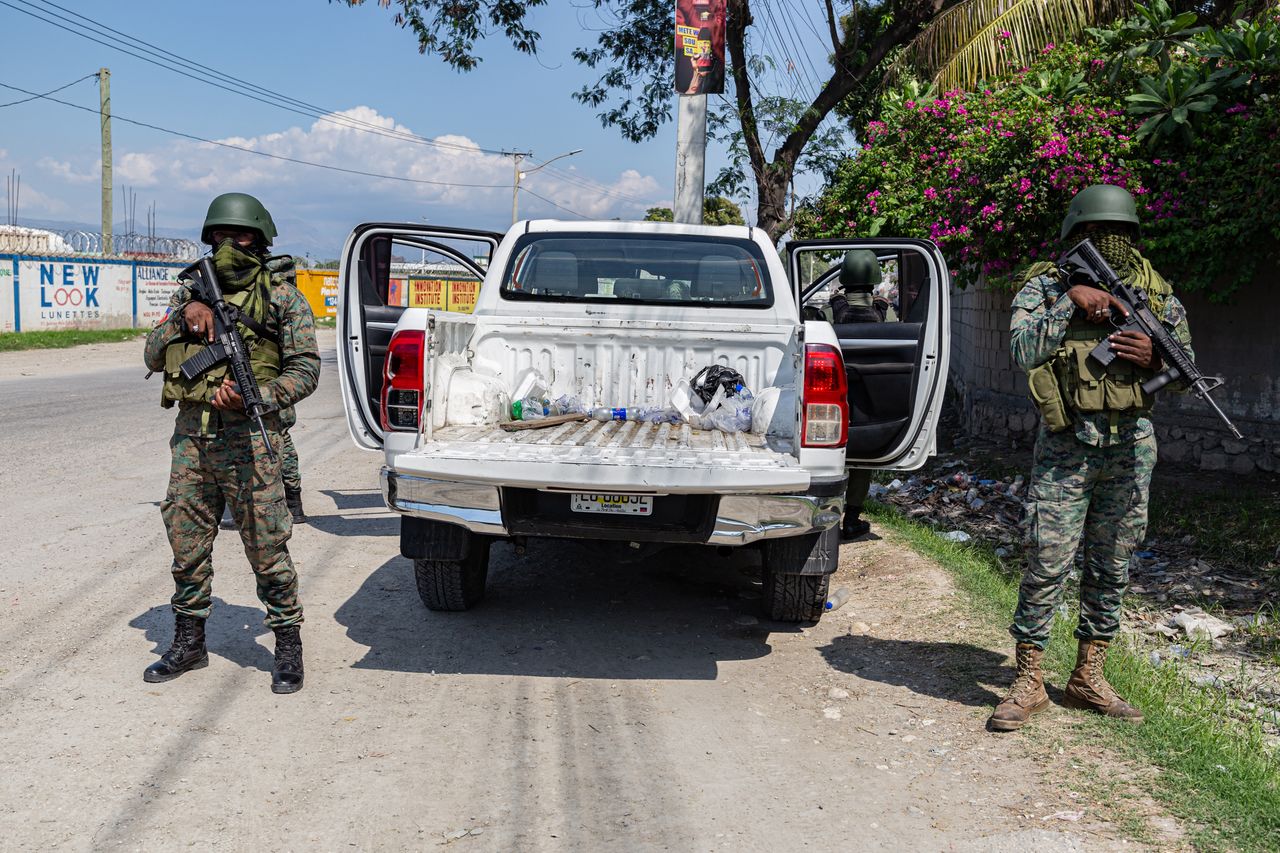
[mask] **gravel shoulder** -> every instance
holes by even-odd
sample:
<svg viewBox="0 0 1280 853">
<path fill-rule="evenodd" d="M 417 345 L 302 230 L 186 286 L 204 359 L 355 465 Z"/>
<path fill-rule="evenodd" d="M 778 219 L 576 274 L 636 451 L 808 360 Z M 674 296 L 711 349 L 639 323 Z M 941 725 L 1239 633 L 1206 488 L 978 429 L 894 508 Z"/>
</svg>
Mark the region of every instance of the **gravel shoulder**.
<svg viewBox="0 0 1280 853">
<path fill-rule="evenodd" d="M 322 390 L 301 405 L 296 431 L 311 524 L 297 528 L 291 546 L 302 580 L 308 686 L 295 696 L 274 696 L 268 689 L 272 645 L 238 541 L 218 537 L 209 667 L 164 685 L 145 685 L 140 672 L 169 641 L 169 553 L 157 507 L 165 486 L 170 415 L 157 407 L 158 384 L 141 382 L 140 343 L 0 356 L 4 531 L 0 535 L 0 701 L 0 834 L 7 849 L 242 849 L 268 840 L 277 849 L 384 849 L 465 844 L 470 850 L 1109 850 L 1135 847 L 1049 740 L 988 735 L 982 724 L 1011 672 L 1000 639 L 965 623 L 965 608 L 944 569 L 882 539 L 844 545 L 833 587 L 849 587 L 851 602 L 808 629 L 758 620 L 759 570 L 753 554 L 724 559 L 705 549 L 681 549 L 632 566 L 604 562 L 585 545 L 536 542 L 520 557 L 507 544 L 494 547 L 489 600 L 468 614 L 429 614 L 417 600 L 410 564 L 396 553 L 398 526 L 375 489 L 379 457 L 352 448 L 339 402 L 331 332 L 324 333 Z M 1045 728 L 1070 724 L 1070 713 L 1055 708 Z"/>
</svg>

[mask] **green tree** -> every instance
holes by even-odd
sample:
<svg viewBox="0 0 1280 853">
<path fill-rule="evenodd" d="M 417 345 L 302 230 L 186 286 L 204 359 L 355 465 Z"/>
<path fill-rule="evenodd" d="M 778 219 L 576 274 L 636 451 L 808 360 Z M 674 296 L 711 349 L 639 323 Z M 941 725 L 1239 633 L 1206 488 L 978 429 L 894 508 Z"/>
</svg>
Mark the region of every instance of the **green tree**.
<svg viewBox="0 0 1280 853">
<path fill-rule="evenodd" d="M 729 199 L 722 196 L 709 196 L 704 199 L 704 223 L 710 225 L 745 225 L 745 220 L 739 206 Z M 644 221 L 674 222 L 672 209 L 664 207 L 648 208 Z"/>
<path fill-rule="evenodd" d="M 791 16 L 791 9 L 776 10 L 761 0 L 727 0 L 726 63 L 732 90 L 729 109 L 751 177 L 757 205 L 757 224 L 776 239 L 789 228 L 788 191 L 806 150 L 825 119 L 847 96 L 877 89 L 884 63 L 907 45 L 940 13 L 961 0 L 854 0 L 845 4 L 824 0 L 812 43 L 806 38 L 795 49 L 826 58 L 814 96 L 800 105 L 771 141 L 765 122 L 781 111 L 760 104 L 772 94 L 758 90 L 771 61 L 801 57 L 770 57 L 755 47 L 780 27 L 776 15 Z M 574 50 L 574 59 L 601 75 L 572 96 L 595 110 L 603 125 L 617 128 L 626 139 L 638 142 L 652 138 L 663 123 L 671 120 L 675 98 L 672 91 L 673 11 L 671 0 L 585 0 L 599 15 L 603 28 L 586 30 L 593 43 Z M 396 22 L 417 34 L 420 52 L 435 55 L 457 70 L 470 70 L 480 61 L 478 43 L 497 33 L 519 51 L 536 55 L 540 34 L 528 25 L 528 11 L 546 5 L 546 0 L 515 3 L 510 0 L 379 0 L 379 4 L 396 8 Z M 758 4 L 764 20 L 758 26 L 752 4 Z M 341 0 L 350 5 L 361 5 L 365 0 Z"/>
</svg>

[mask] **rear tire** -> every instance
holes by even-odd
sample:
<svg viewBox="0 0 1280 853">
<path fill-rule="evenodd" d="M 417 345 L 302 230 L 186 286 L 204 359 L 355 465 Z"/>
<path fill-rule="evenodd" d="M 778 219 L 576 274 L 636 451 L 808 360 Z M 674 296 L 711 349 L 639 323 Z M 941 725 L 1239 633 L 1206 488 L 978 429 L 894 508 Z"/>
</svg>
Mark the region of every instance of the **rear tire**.
<svg viewBox="0 0 1280 853">
<path fill-rule="evenodd" d="M 775 573 L 766 566 L 764 572 L 763 602 L 766 614 L 772 620 L 784 622 L 817 622 L 824 612 L 829 588 L 830 575 L 808 575 Z"/>
<path fill-rule="evenodd" d="M 763 544 L 763 604 L 766 615 L 775 621 L 790 622 L 817 622 L 824 612 L 828 594 L 830 574 L 834 571 L 838 557 L 839 530 L 833 527 L 827 530 L 794 537 L 766 540 Z"/>
<path fill-rule="evenodd" d="M 472 538 L 466 559 L 457 560 L 414 559 L 415 578 L 420 598 L 428 609 L 434 611 L 457 612 L 468 610 L 483 599 L 486 585 L 490 542 L 488 538 L 476 536 Z"/>
</svg>

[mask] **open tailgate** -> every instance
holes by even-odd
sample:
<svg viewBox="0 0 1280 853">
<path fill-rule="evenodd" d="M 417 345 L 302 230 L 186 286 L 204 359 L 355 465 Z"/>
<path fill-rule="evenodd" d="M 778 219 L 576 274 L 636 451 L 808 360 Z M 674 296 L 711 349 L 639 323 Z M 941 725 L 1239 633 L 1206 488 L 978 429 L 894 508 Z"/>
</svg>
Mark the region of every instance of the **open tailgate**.
<svg viewBox="0 0 1280 853">
<path fill-rule="evenodd" d="M 777 493 L 803 491 L 810 486 L 810 474 L 795 459 L 790 441 L 767 436 L 692 429 L 689 425 L 586 421 L 508 433 L 494 425 L 434 429 L 431 440 L 418 449 L 395 456 L 393 468 L 401 473 L 438 479 L 558 491 L 608 491 L 612 493 Z"/>
</svg>

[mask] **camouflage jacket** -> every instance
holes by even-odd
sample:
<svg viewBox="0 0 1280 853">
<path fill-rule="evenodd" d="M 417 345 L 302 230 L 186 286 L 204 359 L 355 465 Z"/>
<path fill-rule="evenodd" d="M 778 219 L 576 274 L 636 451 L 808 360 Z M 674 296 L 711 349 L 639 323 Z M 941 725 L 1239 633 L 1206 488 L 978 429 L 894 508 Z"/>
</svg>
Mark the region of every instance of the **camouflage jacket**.
<svg viewBox="0 0 1280 853">
<path fill-rule="evenodd" d="M 1054 271 L 1030 278 L 1014 299 L 1011 326 L 1011 357 L 1025 371 L 1044 363 L 1054 356 L 1064 339 L 1076 306 L 1067 295 L 1068 287 Z M 1152 435 L 1153 425 L 1145 414 L 1117 412 L 1101 412 L 1086 414 L 1073 411 L 1074 433 L 1079 441 L 1094 446 L 1132 443 Z M 1160 319 L 1193 358 L 1190 332 L 1184 307 L 1175 296 L 1170 295 L 1165 301 Z"/>
<path fill-rule="evenodd" d="M 282 364 L 280 376 L 260 386 L 264 401 L 280 413 L 271 419 L 277 427 L 290 420 L 292 406 L 315 391 L 318 383 L 320 364 L 313 316 L 307 300 L 297 289 L 278 276 L 273 276 L 269 314 L 266 326 L 279 337 Z M 175 434 L 212 436 L 222 428 L 229 430 L 248 430 L 252 425 L 246 414 L 216 410 L 210 403 L 180 403 L 175 425 Z M 179 285 L 171 296 L 167 315 L 148 335 L 143 353 L 146 366 L 153 371 L 164 371 L 166 347 L 184 334 L 182 310 L 192 297 L 187 285 Z"/>
</svg>

